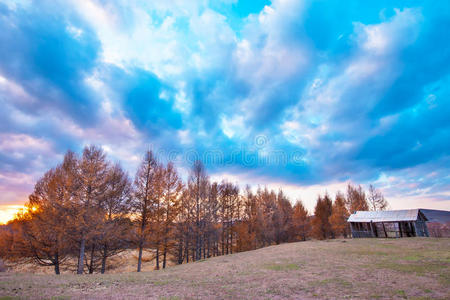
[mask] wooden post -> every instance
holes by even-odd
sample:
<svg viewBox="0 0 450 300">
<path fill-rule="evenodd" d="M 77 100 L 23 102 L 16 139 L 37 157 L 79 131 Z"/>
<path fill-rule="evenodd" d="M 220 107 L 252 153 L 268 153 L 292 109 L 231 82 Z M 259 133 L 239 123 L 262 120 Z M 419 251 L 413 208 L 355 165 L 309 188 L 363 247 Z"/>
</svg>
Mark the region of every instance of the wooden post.
<svg viewBox="0 0 450 300">
<path fill-rule="evenodd" d="M 398 222 L 399 230 L 400 233 L 400 237 L 403 237 L 401 222 Z"/>
<path fill-rule="evenodd" d="M 371 219 L 370 224 L 370 228 L 372 237 L 375 237 L 375 231 L 374 233 L 373 223 Z"/>
<path fill-rule="evenodd" d="M 374 229 L 375 237 L 378 237 L 378 229 L 375 222 L 374 224 L 373 222 Z"/>
<path fill-rule="evenodd" d="M 414 237 L 419 236 L 418 232 L 417 231 L 416 222 L 413 222 L 413 232 L 414 230 L 413 235 Z"/>
<path fill-rule="evenodd" d="M 388 237 L 387 234 L 385 227 L 384 222 L 382 222 L 382 225 L 386 239 Z"/>
</svg>

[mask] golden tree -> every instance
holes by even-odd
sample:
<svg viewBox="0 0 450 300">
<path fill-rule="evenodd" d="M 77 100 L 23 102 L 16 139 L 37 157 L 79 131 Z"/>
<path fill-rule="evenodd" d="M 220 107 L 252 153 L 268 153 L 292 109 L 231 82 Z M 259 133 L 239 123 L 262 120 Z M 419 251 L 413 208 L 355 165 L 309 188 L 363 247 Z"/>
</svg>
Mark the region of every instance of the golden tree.
<svg viewBox="0 0 450 300">
<path fill-rule="evenodd" d="M 181 196 L 183 188 L 183 184 L 172 162 L 169 162 L 163 172 L 163 197 L 162 201 L 163 211 L 163 218 L 162 222 L 163 226 L 162 244 L 163 250 L 163 268 L 166 268 L 167 255 L 174 245 L 174 239 L 175 221 L 181 209 Z"/>
<path fill-rule="evenodd" d="M 143 160 L 140 165 L 136 174 L 134 182 L 134 192 L 132 206 L 133 212 L 137 226 L 135 242 L 136 242 L 138 249 L 138 259 L 137 272 L 141 272 L 143 250 L 148 244 L 148 237 L 150 229 L 151 215 L 153 209 L 154 199 L 156 196 L 155 186 L 160 172 L 160 166 L 152 151 L 148 150 L 146 153 Z"/>
<path fill-rule="evenodd" d="M 315 207 L 314 214 L 312 221 L 312 232 L 314 237 L 318 239 L 325 239 L 332 237 L 333 231 L 332 233 L 331 225 L 329 221 L 329 217 L 331 216 L 332 212 L 332 202 L 327 193 L 324 197 L 319 196 Z"/>
<path fill-rule="evenodd" d="M 295 204 L 293 208 L 292 221 L 292 236 L 294 240 L 298 240 L 305 241 L 309 237 L 311 229 L 310 218 L 308 215 L 308 212 L 301 201 L 299 199 Z"/>
<path fill-rule="evenodd" d="M 346 207 L 349 212 L 349 213 L 353 213 L 357 211 L 365 211 L 369 210 L 369 207 L 367 201 L 366 196 L 364 191 L 360 185 L 356 186 L 353 186 L 353 185 L 349 183 L 347 187 Z"/>
<path fill-rule="evenodd" d="M 329 219 L 332 229 L 336 236 L 342 236 L 347 237 L 348 233 L 348 226 L 347 221 L 349 214 L 345 204 L 345 198 L 342 193 L 338 192 L 332 207 L 332 213 Z"/>
</svg>

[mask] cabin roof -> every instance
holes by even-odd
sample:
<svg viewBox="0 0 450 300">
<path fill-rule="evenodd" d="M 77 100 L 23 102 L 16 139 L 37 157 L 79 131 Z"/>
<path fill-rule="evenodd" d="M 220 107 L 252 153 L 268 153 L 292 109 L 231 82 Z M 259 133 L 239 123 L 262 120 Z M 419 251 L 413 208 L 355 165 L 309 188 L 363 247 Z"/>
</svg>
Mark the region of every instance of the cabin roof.
<svg viewBox="0 0 450 300">
<path fill-rule="evenodd" d="M 446 223 L 450 223 L 450 211 L 441 210 L 425 209 L 420 209 L 420 212 L 423 213 L 426 218 L 427 218 L 429 222 L 434 222 L 446 224 Z"/>
<path fill-rule="evenodd" d="M 411 209 L 409 210 L 400 210 L 378 211 L 357 211 L 349 216 L 348 222 L 387 222 L 410 221 L 417 221 L 420 210 L 418 209 Z M 425 221 L 427 219 L 424 217 Z"/>
</svg>

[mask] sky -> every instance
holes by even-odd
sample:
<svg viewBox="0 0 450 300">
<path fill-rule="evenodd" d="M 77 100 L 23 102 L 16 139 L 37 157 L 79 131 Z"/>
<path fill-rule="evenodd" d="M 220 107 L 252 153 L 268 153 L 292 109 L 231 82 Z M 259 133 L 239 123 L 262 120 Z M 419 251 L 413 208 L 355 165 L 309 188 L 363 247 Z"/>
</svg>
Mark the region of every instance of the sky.
<svg viewBox="0 0 450 300">
<path fill-rule="evenodd" d="M 0 218 L 26 202 L 35 182 L 45 171 L 59 163 L 68 148 L 79 153 L 88 144 L 101 145 L 112 161 L 120 162 L 132 177 L 145 151 L 150 148 L 164 161 L 174 161 L 184 177 L 195 159 L 204 161 L 212 180 L 227 178 L 243 187 L 247 184 L 283 188 L 293 200 L 302 199 L 311 211 L 318 193 L 334 193 L 350 182 L 367 186 L 372 184 L 383 192 L 393 209 L 418 208 L 450 209 L 450 4 L 446 1 L 392 1 L 218 0 L 113 1 L 109 0 L 60 1 L 0 0 Z"/>
</svg>

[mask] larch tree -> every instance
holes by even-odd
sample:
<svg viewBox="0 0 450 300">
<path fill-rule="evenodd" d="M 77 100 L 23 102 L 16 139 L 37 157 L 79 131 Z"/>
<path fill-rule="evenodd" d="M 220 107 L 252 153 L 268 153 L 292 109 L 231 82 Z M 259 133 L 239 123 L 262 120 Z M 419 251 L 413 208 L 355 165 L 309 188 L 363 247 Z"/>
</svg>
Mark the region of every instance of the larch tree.
<svg viewBox="0 0 450 300">
<path fill-rule="evenodd" d="M 20 232 L 19 238 L 15 240 L 26 244 L 16 248 L 32 254 L 33 260 L 40 265 L 53 265 L 56 274 L 60 274 L 60 266 L 70 254 L 72 246 L 69 232 L 73 222 L 73 207 L 77 200 L 77 191 L 79 187 L 78 172 L 78 159 L 73 152 L 69 151 L 64 156 L 63 163 L 45 173 L 43 177 L 39 179 L 35 186 L 34 191 L 29 197 L 29 201 L 26 205 L 27 210 L 17 218 L 21 229 L 15 232 Z"/>
<path fill-rule="evenodd" d="M 163 210 L 163 246 L 163 268 L 166 268 L 167 256 L 173 246 L 173 238 L 175 227 L 175 221 L 181 209 L 181 196 L 183 188 L 183 184 L 172 162 L 169 162 L 163 172 L 163 185 L 164 185 L 162 202 Z"/>
<path fill-rule="evenodd" d="M 369 210 L 369 208 L 364 190 L 362 188 L 360 185 L 356 186 L 351 185 L 353 184 L 348 184 L 347 188 L 346 205 L 347 209 L 349 213 L 353 213 L 357 211 L 365 211 Z"/>
<path fill-rule="evenodd" d="M 293 230 L 292 228 L 293 238 L 296 240 L 304 241 L 309 237 L 311 229 L 310 218 L 309 218 L 307 209 L 303 205 L 302 201 L 298 200 L 295 204 L 293 208 L 292 219 L 292 224 Z"/>
<path fill-rule="evenodd" d="M 258 212 L 259 208 L 258 207 L 257 198 L 251 190 L 250 186 L 246 185 L 245 192 L 243 199 L 243 219 L 242 217 L 243 228 L 240 229 L 241 233 L 238 237 L 241 239 L 240 244 L 240 248 L 242 251 L 255 249 L 258 247 L 257 240 L 257 232 L 259 231 Z"/>
<path fill-rule="evenodd" d="M 60 168 L 50 169 L 36 184 L 34 191 L 29 197 L 29 201 L 26 205 L 26 209 L 23 213 L 18 215 L 17 220 L 21 226 L 15 233 L 20 233 L 15 237 L 14 249 L 19 252 L 22 257 L 27 257 L 38 264 L 44 266 L 54 266 L 55 274 L 60 274 L 60 266 L 68 256 L 69 252 L 66 217 L 64 206 L 64 195 L 61 172 Z"/>
<path fill-rule="evenodd" d="M 164 178 L 164 165 L 159 164 L 155 171 L 154 179 L 153 184 L 153 197 L 150 198 L 150 209 L 149 213 L 150 219 L 150 227 L 151 233 L 149 236 L 150 243 L 153 254 L 153 258 L 155 261 L 155 269 L 158 270 L 160 269 L 160 259 L 163 241 L 164 229 L 165 231 L 163 221 L 165 216 L 165 212 L 163 202 L 163 195 L 165 187 Z"/>
<path fill-rule="evenodd" d="M 234 224 L 234 220 L 237 215 L 237 206 L 239 199 L 239 187 L 227 181 L 223 181 L 219 187 L 220 194 L 219 195 L 219 211 L 221 227 L 221 251 L 222 255 L 233 253 L 233 240 L 234 230 L 233 226 Z"/>
<path fill-rule="evenodd" d="M 278 244 L 290 241 L 290 236 L 289 232 L 292 227 L 292 215 L 293 211 L 292 206 L 288 198 L 284 194 L 282 190 L 280 190 L 277 196 L 277 203 L 276 201 L 277 206 L 275 211 L 273 215 L 274 239 L 275 243 Z"/>
<path fill-rule="evenodd" d="M 102 228 L 99 240 L 101 245 L 100 251 L 101 253 L 101 274 L 105 273 L 106 269 L 106 264 L 107 258 L 115 255 L 125 250 L 128 244 L 128 238 L 130 225 L 129 220 L 129 215 L 131 208 L 131 197 L 132 187 L 127 173 L 123 170 L 119 164 L 115 164 L 109 171 L 107 175 L 107 181 L 108 183 L 103 204 L 103 208 L 105 212 Z"/>
<path fill-rule="evenodd" d="M 174 230 L 173 235 L 174 246 L 172 249 L 172 255 L 173 261 L 177 264 L 182 264 L 184 261 L 189 262 L 189 250 L 191 242 L 193 223 L 192 216 L 192 206 L 190 194 L 188 188 L 185 187 L 182 191 L 180 197 L 180 205 L 178 213 L 175 222 Z"/>
<path fill-rule="evenodd" d="M 312 228 L 314 237 L 318 239 L 325 239 L 332 237 L 333 231 L 332 233 L 331 225 L 329 221 L 329 217 L 331 216 L 332 212 L 332 202 L 327 193 L 324 197 L 319 196 L 316 204 L 314 212 L 314 216 L 312 220 Z"/>
<path fill-rule="evenodd" d="M 332 229 L 336 236 L 340 236 L 347 237 L 348 233 L 348 226 L 347 221 L 349 214 L 345 204 L 345 199 L 344 195 L 340 192 L 338 192 L 332 207 L 332 213 L 329 219 Z"/>
<path fill-rule="evenodd" d="M 137 225 L 136 236 L 136 241 L 138 249 L 138 259 L 137 272 L 141 272 L 142 262 L 142 256 L 144 247 L 147 245 L 148 241 L 147 235 L 149 234 L 149 228 L 153 202 L 155 195 L 155 185 L 160 167 L 159 164 L 152 151 L 148 150 L 146 153 L 143 160 L 140 165 L 136 174 L 134 182 L 134 193 L 132 205 L 133 211 Z"/>
<path fill-rule="evenodd" d="M 84 270 L 84 263 L 92 264 L 94 258 L 93 254 L 98 246 L 96 242 L 100 232 L 100 226 L 102 225 L 103 215 L 102 207 L 107 187 L 107 181 L 109 166 L 104 151 L 100 148 L 92 145 L 84 148 L 82 157 L 79 163 L 79 173 L 80 185 L 78 195 L 77 219 L 75 224 L 77 234 L 79 241 L 79 252 L 78 259 L 77 274 L 83 274 Z M 91 262 L 85 261 L 86 244 L 89 244 L 89 250 L 91 254 L 90 258 Z M 88 271 L 92 274 L 92 268 Z"/>
<path fill-rule="evenodd" d="M 192 198 L 193 202 L 192 210 L 194 219 L 194 240 L 193 259 L 197 260 L 201 259 L 202 249 L 202 238 L 204 233 L 204 229 L 203 216 L 205 200 L 207 197 L 207 188 L 209 181 L 204 166 L 201 161 L 196 161 L 193 166 L 190 173 L 188 181 L 189 196 Z"/>
<path fill-rule="evenodd" d="M 369 205 L 370 210 L 375 211 L 379 211 L 386 210 L 389 206 L 383 195 L 380 190 L 376 189 L 372 184 L 369 187 L 367 201 Z"/>
<path fill-rule="evenodd" d="M 209 183 L 208 190 L 208 194 L 207 201 L 205 205 L 205 240 L 206 254 L 204 257 L 218 256 L 219 231 L 220 225 L 219 226 L 220 218 L 219 213 L 220 209 L 219 196 L 219 185 L 217 182 Z"/>
</svg>

